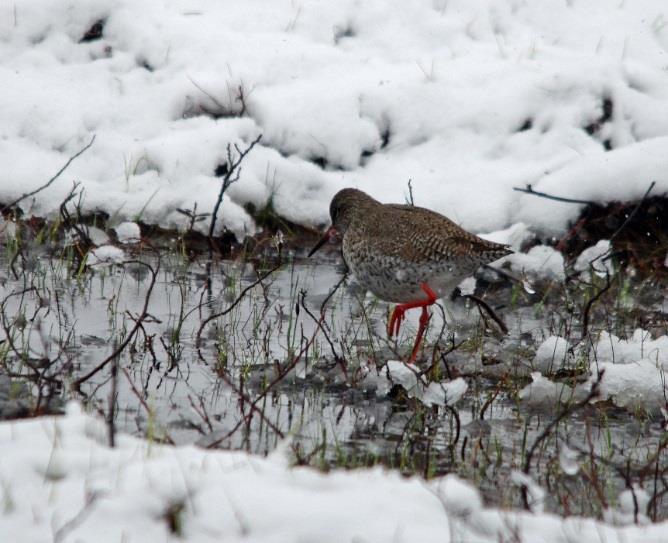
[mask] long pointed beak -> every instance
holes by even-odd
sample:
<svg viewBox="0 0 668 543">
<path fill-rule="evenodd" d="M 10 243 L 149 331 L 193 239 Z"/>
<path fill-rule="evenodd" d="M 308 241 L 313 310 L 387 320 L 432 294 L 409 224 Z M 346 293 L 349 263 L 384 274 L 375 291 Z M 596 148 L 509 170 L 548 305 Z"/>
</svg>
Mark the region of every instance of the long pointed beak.
<svg viewBox="0 0 668 543">
<path fill-rule="evenodd" d="M 334 226 L 331 226 L 324 234 L 323 236 L 311 250 L 308 255 L 309 258 L 316 252 L 327 242 L 336 237 L 338 233 Z"/>
</svg>

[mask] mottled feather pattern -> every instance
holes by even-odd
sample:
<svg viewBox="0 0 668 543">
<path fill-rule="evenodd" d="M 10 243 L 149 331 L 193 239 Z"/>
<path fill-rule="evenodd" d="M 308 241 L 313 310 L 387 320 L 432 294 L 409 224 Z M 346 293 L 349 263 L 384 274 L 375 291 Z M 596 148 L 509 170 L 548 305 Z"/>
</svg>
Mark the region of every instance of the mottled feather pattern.
<svg viewBox="0 0 668 543">
<path fill-rule="evenodd" d="M 506 246 L 484 240 L 466 231 L 447 218 L 428 209 L 412 206 L 380 203 L 364 193 L 355 189 L 344 189 L 335 196 L 330 207 L 334 226 L 343 234 L 343 255 L 348 265 L 361 284 L 379 297 L 389 301 L 404 302 L 425 298 L 419 285 L 426 282 L 440 297 L 448 294 L 461 280 L 470 275 L 481 265 L 491 262 L 510 253 Z"/>
</svg>

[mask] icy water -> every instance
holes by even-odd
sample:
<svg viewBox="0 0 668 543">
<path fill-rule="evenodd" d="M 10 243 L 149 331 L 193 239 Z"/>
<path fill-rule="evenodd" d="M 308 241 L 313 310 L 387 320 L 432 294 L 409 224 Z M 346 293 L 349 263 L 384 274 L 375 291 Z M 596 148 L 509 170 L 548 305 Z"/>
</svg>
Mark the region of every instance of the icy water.
<svg viewBox="0 0 668 543">
<path fill-rule="evenodd" d="M 4 261 L 2 318 L 5 338 L 4 366 L 11 374 L 29 376 L 32 397 L 44 405 L 49 395 L 57 401 L 79 397 L 114 423 L 114 429 L 157 440 L 267 454 L 283 443 L 293 461 L 326 469 L 381 465 L 428 477 L 455 472 L 479 484 L 490 503 L 515 506 L 521 502 L 521 489 L 511 483 L 513 470 L 521 469 L 529 447 L 555 417 L 559 405 L 528 406 L 519 399 L 519 390 L 529 382 L 531 354 L 540 340 L 554 333 L 554 322 L 545 311 L 538 317 L 532 305 L 508 304 L 509 293 L 498 292 L 487 298 L 511 328 L 508 336 L 486 332 L 478 310 L 462 300 L 448 304 L 450 326 L 443 327 L 442 310 L 434 311 L 420 368 L 438 363 L 424 378 L 465 378 L 469 389 L 455 406 L 428 407 L 406 397 L 401 388 L 387 383 L 386 361 L 406 359 L 411 348 L 417 315 L 410 315 L 397 342 L 388 340 L 384 331 L 390 306 L 362 293 L 347 281 L 328 299 L 343 273 L 337 260 L 290 261 L 242 295 L 272 263 L 257 271 L 251 263 L 189 262 L 177 257 L 141 259 L 158 273 L 138 262 L 102 267 L 72 277 L 63 261 L 45 255 L 24 261 L 19 273 Z M 634 465 L 645 466 L 642 481 L 650 495 L 663 495 L 643 462 L 651 459 L 663 435 L 663 422 L 610 407 L 602 409 L 587 406 L 564 418 L 535 451 L 532 474 L 548 494 L 535 498 L 548 509 L 566 513 L 601 513 L 629 483 L 641 478 Z M 652 505 L 658 518 L 665 517 L 666 504 L 658 497 Z M 661 454 L 655 461 L 657 474 L 667 459 Z M 82 382 L 78 381 L 99 367 L 99 371 Z M 119 355 L 100 366 L 116 350 Z M 225 313 L 202 326 L 209 317 Z M 617 467 L 629 465 L 626 475 Z"/>
</svg>

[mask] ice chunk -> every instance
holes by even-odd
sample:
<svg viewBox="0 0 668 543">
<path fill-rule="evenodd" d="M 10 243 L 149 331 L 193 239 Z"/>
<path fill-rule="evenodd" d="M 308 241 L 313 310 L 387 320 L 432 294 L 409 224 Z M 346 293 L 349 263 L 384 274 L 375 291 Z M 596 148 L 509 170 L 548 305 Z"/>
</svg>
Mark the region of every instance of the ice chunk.
<svg viewBox="0 0 668 543">
<path fill-rule="evenodd" d="M 90 251 L 88 256 L 87 263 L 90 266 L 104 266 L 123 262 L 125 259 L 125 254 L 122 249 L 109 245 L 104 245 Z"/>
<path fill-rule="evenodd" d="M 592 354 L 597 360 L 605 362 L 613 362 L 619 364 L 627 364 L 645 358 L 652 361 L 663 369 L 668 370 L 668 336 L 661 336 L 653 340 L 650 333 L 637 328 L 629 339 L 622 339 L 605 331 L 601 333 L 599 339 L 595 345 Z"/>
<path fill-rule="evenodd" d="M 565 403 L 574 398 L 575 390 L 566 384 L 554 382 L 545 377 L 539 372 L 534 372 L 531 374 L 532 382 L 519 391 L 519 399 L 526 405 L 537 408 L 548 408 L 559 403 Z"/>
<path fill-rule="evenodd" d="M 561 444 L 559 452 L 559 461 L 562 471 L 568 475 L 576 475 L 580 468 L 578 460 L 579 456 L 578 452 L 570 448 L 565 444 Z"/>
<path fill-rule="evenodd" d="M 565 279 L 564 264 L 564 259 L 562 254 L 551 247 L 543 245 L 533 246 L 527 253 L 514 253 L 507 256 L 500 260 L 499 263 L 506 262 L 510 263 L 511 269 L 517 272 L 527 274 L 534 277 L 561 280 Z"/>
<path fill-rule="evenodd" d="M 538 369 L 541 373 L 546 374 L 555 373 L 560 369 L 571 367 L 573 363 L 573 356 L 570 350 L 570 343 L 565 339 L 558 336 L 549 336 L 538 348 L 534 357 L 533 365 L 534 369 Z"/>
<path fill-rule="evenodd" d="M 136 243 L 141 241 L 141 233 L 140 228 L 138 224 L 134 222 L 123 222 L 114 228 L 119 242 L 125 244 L 129 244 Z"/>
<path fill-rule="evenodd" d="M 650 360 L 644 359 L 633 363 L 625 364 L 599 363 L 598 369 L 605 372 L 600 385 L 600 393 L 596 400 L 611 399 L 617 405 L 631 410 L 642 409 L 652 412 L 659 413 L 661 408 L 665 406 L 665 399 L 668 393 L 667 382 L 665 372 Z M 596 378 L 592 376 L 589 381 L 594 382 Z"/>
<path fill-rule="evenodd" d="M 604 277 L 608 274 L 612 275 L 614 272 L 614 268 L 610 259 L 605 257 L 609 254 L 611 245 L 609 240 L 600 240 L 597 244 L 584 250 L 578 257 L 574 265 L 574 269 L 581 272 L 592 271 L 598 275 Z"/>
<path fill-rule="evenodd" d="M 461 399 L 469 387 L 463 378 L 458 378 L 452 381 L 432 382 L 426 385 L 418 378 L 419 370 L 416 366 L 398 361 L 389 361 L 386 366 L 387 378 L 390 383 L 400 385 L 405 389 L 408 396 L 419 400 L 428 406 L 435 405 L 452 405 Z"/>
</svg>

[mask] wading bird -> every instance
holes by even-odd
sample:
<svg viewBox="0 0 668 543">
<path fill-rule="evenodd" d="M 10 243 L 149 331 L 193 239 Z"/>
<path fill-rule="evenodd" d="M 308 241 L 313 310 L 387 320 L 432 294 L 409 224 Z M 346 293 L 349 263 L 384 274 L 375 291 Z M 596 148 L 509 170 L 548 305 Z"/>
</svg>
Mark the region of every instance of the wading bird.
<svg viewBox="0 0 668 543">
<path fill-rule="evenodd" d="M 384 300 L 397 303 L 388 324 L 388 334 L 391 338 L 398 333 L 406 311 L 413 308 L 422 308 L 418 331 L 410 359 L 414 363 L 426 327 L 430 317 L 427 307 L 449 293 L 465 278 L 473 274 L 478 267 L 503 257 L 511 252 L 508 246 L 484 240 L 460 227 L 444 216 L 427 209 L 410 205 L 383 204 L 358 189 L 347 188 L 337 192 L 330 205 L 331 226 L 309 253 L 310 258 L 325 242 L 342 235 L 342 254 L 347 265 L 362 286 Z"/>
</svg>

